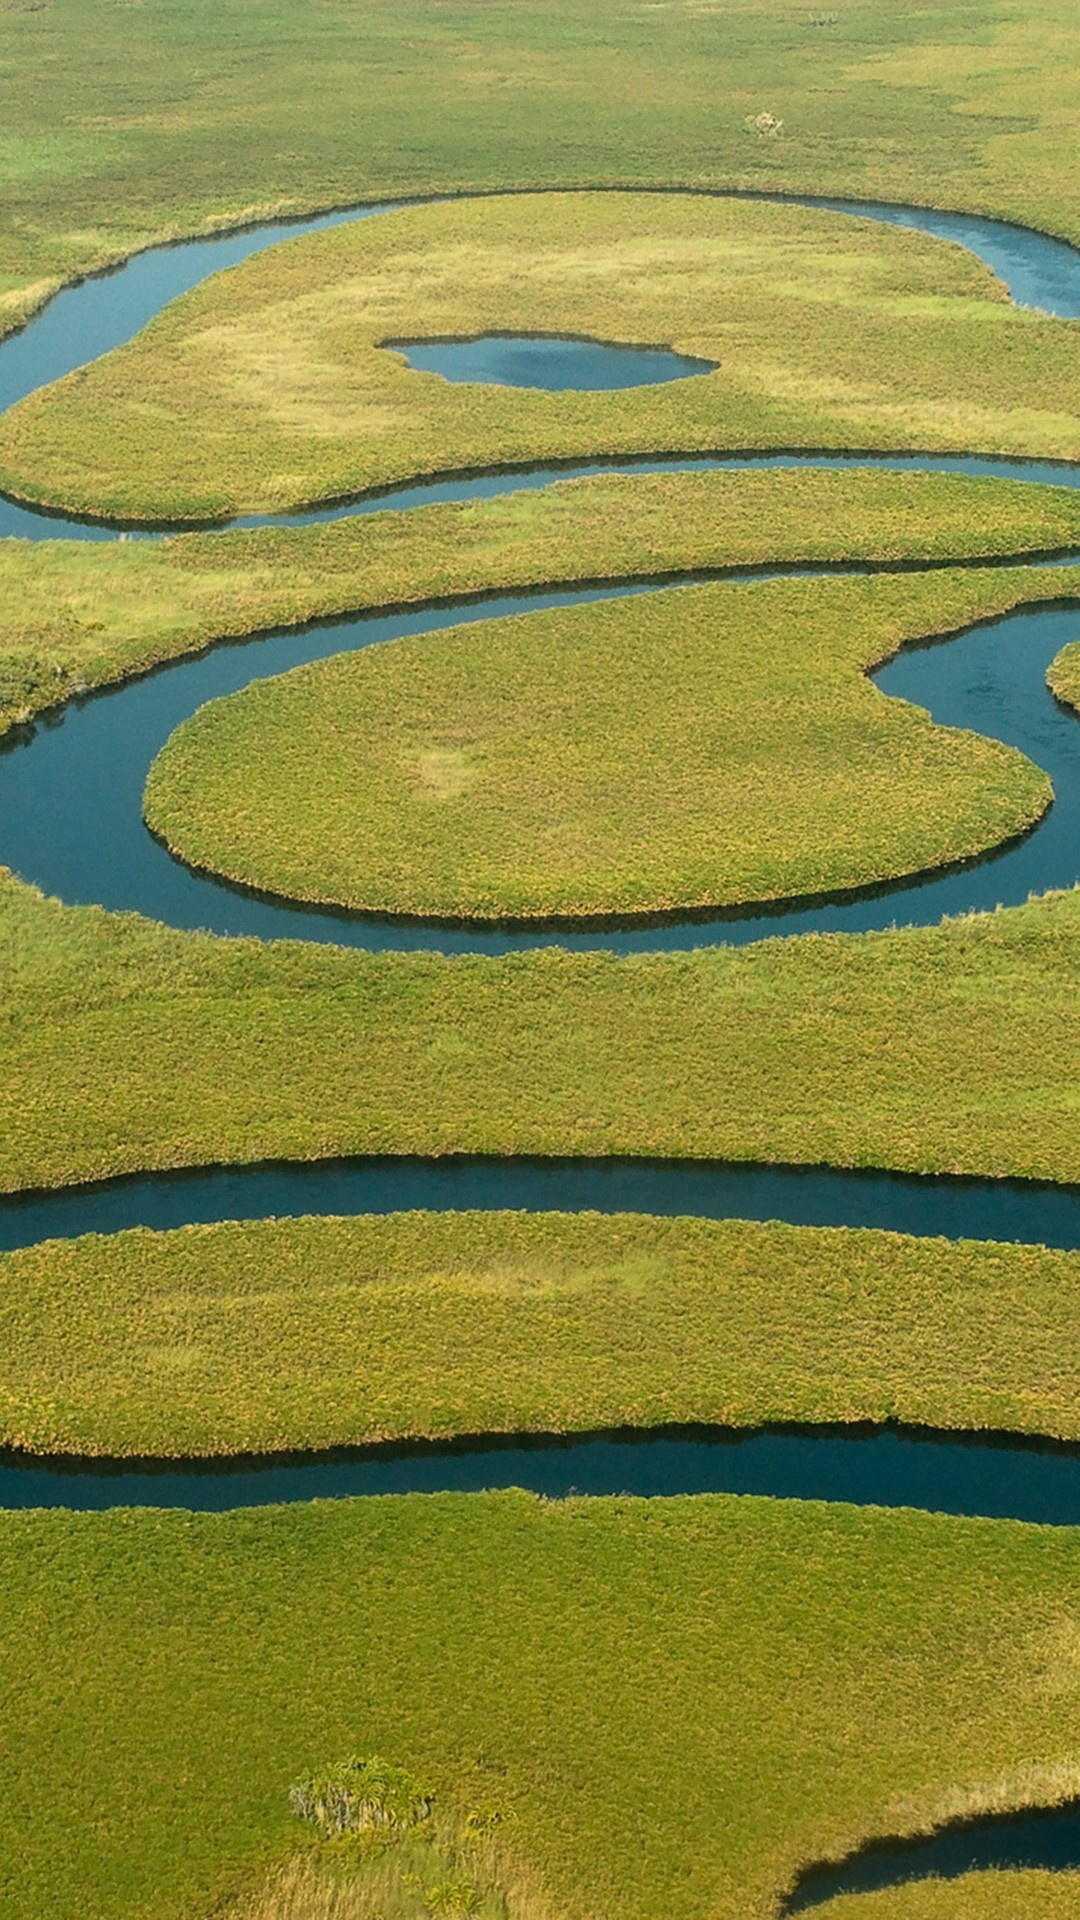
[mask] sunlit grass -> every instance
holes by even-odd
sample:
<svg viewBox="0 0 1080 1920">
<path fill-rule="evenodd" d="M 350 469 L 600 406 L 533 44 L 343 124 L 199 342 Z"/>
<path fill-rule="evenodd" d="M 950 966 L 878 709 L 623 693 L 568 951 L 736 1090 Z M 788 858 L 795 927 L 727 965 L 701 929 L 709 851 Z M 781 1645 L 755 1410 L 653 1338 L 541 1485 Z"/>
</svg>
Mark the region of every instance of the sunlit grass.
<svg viewBox="0 0 1080 1920">
<path fill-rule="evenodd" d="M 769 1920 L 801 1862 L 845 1852 L 869 1834 L 925 1830 L 957 1805 L 1038 1804 L 1078 1790 L 1075 1737 L 1077 1539 L 1075 1531 L 794 1502 L 721 1498 L 544 1502 L 515 1493 L 323 1502 L 235 1513 L 5 1513 L 0 1522 L 2 1745 L 7 1789 L 0 1805 L 0 1888 L 9 1920 L 77 1913 L 86 1920 L 186 1920 L 227 1907 L 303 1844 L 304 1827 L 289 1811 L 290 1784 L 353 1753 L 378 1753 L 420 1779 L 451 1818 L 494 1805 L 510 1814 L 506 1850 L 553 1914 L 664 1920 Z M 64 1818 L 54 1819 L 56 1781 L 64 1781 Z"/>
<path fill-rule="evenodd" d="M 136 917 L 59 906 L 10 879 L 0 882 L 0 1060 L 8 1125 L 0 1138 L 0 1187 L 40 1186 L 145 1168 L 355 1152 L 694 1155 L 1080 1179 L 1080 1077 L 1077 1070 L 1075 985 L 1080 962 L 1080 894 L 1056 894 L 1024 907 L 922 929 L 627 957 L 541 950 L 499 959 L 349 952 L 303 943 L 262 943 L 177 933 Z"/>
<path fill-rule="evenodd" d="M 176 1456 L 325 1448 L 352 1443 L 504 1432 L 579 1432 L 632 1425 L 887 1421 L 1080 1438 L 1080 1255 L 1029 1247 L 923 1239 L 891 1233 L 624 1215 L 465 1212 L 257 1221 L 57 1241 L 0 1257 L 5 1352 L 0 1363 L 0 1443 L 45 1452 Z"/>
<path fill-rule="evenodd" d="M 836 1898 L 814 1909 L 815 1920 L 1073 1920 L 1080 1909 L 1080 1873 L 1026 1870 L 971 1873 L 951 1881 L 920 1880 L 897 1888 Z M 298 1912 L 295 1920 L 308 1920 L 305 1913 Z M 278 1920 L 277 1914 L 268 1913 L 265 1920 Z M 350 1913 L 341 1920 L 353 1920 Z"/>
</svg>

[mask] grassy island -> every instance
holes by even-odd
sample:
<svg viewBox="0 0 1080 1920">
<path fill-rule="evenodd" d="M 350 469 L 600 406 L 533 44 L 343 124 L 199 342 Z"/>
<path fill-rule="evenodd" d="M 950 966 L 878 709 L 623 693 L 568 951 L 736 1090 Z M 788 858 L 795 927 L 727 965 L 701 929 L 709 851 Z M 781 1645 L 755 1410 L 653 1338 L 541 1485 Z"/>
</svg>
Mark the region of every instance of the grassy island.
<svg viewBox="0 0 1080 1920">
<path fill-rule="evenodd" d="M 656 913 L 837 891 L 966 858 L 1029 827 L 1051 803 L 1050 779 L 1022 755 L 974 734 L 935 726 L 923 708 L 884 699 L 864 673 L 934 622 L 956 581 L 926 576 L 686 587 L 418 636 L 313 663 L 208 704 L 178 728 L 151 768 L 143 805 L 148 824 L 184 861 L 279 895 L 376 911 L 492 920 Z"/>
<path fill-rule="evenodd" d="M 1076 1792 L 1075 1701 L 1080 1546 L 1074 1531 L 784 1501 L 722 1498 L 545 1502 L 515 1493 L 322 1502 L 216 1515 L 120 1510 L 107 1514 L 5 1513 L 0 1519 L 5 1630 L 0 1658 L 6 1791 L 0 1810 L 0 1894 L 9 1920 L 79 1912 L 87 1920 L 184 1920 L 221 1909 L 303 1840 L 287 1801 L 291 1783 L 357 1752 L 407 1766 L 449 1813 L 504 1811 L 506 1846 L 555 1916 L 634 1914 L 642 1920 L 770 1920 L 801 1863 L 844 1852 L 870 1834 L 918 1831 L 961 1811 L 1055 1801 Z M 53 1819 L 57 1781 L 64 1781 L 64 1820 Z"/>
<path fill-rule="evenodd" d="M 634 1424 L 886 1421 L 1080 1438 L 1080 1256 L 1032 1247 L 921 1239 L 897 1234 L 624 1215 L 466 1212 L 269 1220 L 51 1242 L 0 1258 L 6 1346 L 0 1366 L 0 1444 L 48 1453 L 181 1456 L 324 1448 L 375 1441 L 506 1432 L 580 1432 Z"/>
<path fill-rule="evenodd" d="M 1009 304 L 1002 283 L 970 253 L 897 227 L 799 207 L 703 198 L 621 193 L 487 198 L 407 209 L 280 244 L 179 298 L 129 344 L 34 394 L 0 420 L 0 487 L 50 505 L 135 519 L 195 519 L 330 500 L 415 475 L 597 454 L 787 447 L 971 450 L 1080 458 L 1080 325 Z M 710 375 L 620 392 L 557 393 L 460 384 L 414 371 L 384 340 L 493 332 L 563 333 L 628 343 L 660 343 L 720 364 Z"/>
</svg>

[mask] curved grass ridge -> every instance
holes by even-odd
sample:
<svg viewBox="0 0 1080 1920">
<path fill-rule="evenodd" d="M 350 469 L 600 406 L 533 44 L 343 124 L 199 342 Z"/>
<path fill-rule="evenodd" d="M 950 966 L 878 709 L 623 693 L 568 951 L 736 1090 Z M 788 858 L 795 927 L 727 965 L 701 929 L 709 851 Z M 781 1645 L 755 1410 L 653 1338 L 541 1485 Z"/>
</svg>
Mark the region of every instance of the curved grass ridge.
<svg viewBox="0 0 1080 1920">
<path fill-rule="evenodd" d="M 265 943 L 180 933 L 137 916 L 61 906 L 0 872 L 0 966 L 4 991 L 0 1059 L 9 1124 L 0 1137 L 0 1190 L 42 1188 L 148 1169 L 363 1153 L 570 1153 L 778 1161 L 1080 1181 L 1074 997 L 1080 958 L 1080 894 L 1053 893 L 1026 906 L 915 929 L 620 958 L 607 952 L 532 951 L 496 959 L 349 951 L 300 942 Z"/>
<path fill-rule="evenodd" d="M 499 1434 L 588 1433 L 629 1426 L 899 1423 L 943 1429 L 1080 1438 L 1080 1255 L 1029 1246 L 929 1239 L 869 1229 L 817 1229 L 686 1217 L 472 1211 L 261 1220 L 53 1241 L 0 1257 L 6 1339 L 0 1369 L 0 1445 L 42 1454 L 171 1458 L 331 1449 L 377 1442 Z"/>
<path fill-rule="evenodd" d="M 934 474 L 792 470 L 612 475 L 552 483 L 540 491 L 507 492 L 494 498 L 397 510 L 322 525 L 175 536 L 162 542 L 0 541 L 0 582 L 5 608 L 0 651 L 0 727 L 23 722 L 77 690 L 111 683 L 219 640 L 357 611 L 496 590 L 691 570 L 793 565 L 975 562 L 1069 551 L 1080 547 L 1080 499 L 1075 492 L 1035 483 Z"/>
<path fill-rule="evenodd" d="M 592 454 L 758 447 L 909 448 L 1080 456 L 1080 414 L 1045 399 L 1080 387 L 1080 327 L 1010 305 L 1001 283 L 972 256 L 909 231 L 786 204 L 626 192 L 444 202 L 390 213 L 283 243 L 212 279 L 163 310 L 136 340 L 23 401 L 0 420 L 0 485 L 17 496 L 107 517 L 189 519 L 295 507 L 432 472 Z M 379 340 L 495 330 L 656 339 L 720 367 L 696 379 L 618 393 L 553 394 L 452 384 L 414 372 Z"/>
<path fill-rule="evenodd" d="M 455 919 L 519 920 L 658 914 L 836 892 L 964 860 L 1029 828 L 1051 804 L 1050 780 L 1022 754 L 976 735 L 936 726 L 922 709 L 882 698 L 862 675 L 924 629 L 938 583 L 873 580 L 717 584 L 516 617 L 455 632 L 415 636 L 301 667 L 203 707 L 177 729 L 150 769 L 143 800 L 146 823 L 184 862 L 275 895 L 369 911 Z"/>
</svg>

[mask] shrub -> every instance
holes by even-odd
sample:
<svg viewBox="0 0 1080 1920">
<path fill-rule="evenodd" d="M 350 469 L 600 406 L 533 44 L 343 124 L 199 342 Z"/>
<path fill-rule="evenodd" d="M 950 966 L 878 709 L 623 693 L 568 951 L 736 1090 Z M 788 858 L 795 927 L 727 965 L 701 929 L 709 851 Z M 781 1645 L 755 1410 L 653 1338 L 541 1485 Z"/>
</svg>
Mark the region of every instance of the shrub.
<svg viewBox="0 0 1080 1920">
<path fill-rule="evenodd" d="M 749 117 L 744 124 L 748 130 L 763 138 L 779 138 L 783 133 L 784 121 L 766 110 L 754 116 Z"/>
<path fill-rule="evenodd" d="M 326 1837 L 366 1831 L 395 1832 L 409 1830 L 429 1818 L 433 1799 L 407 1771 L 374 1756 L 366 1759 L 352 1758 L 292 1786 L 289 1797 L 292 1810 L 299 1817 L 311 1821 Z"/>
</svg>

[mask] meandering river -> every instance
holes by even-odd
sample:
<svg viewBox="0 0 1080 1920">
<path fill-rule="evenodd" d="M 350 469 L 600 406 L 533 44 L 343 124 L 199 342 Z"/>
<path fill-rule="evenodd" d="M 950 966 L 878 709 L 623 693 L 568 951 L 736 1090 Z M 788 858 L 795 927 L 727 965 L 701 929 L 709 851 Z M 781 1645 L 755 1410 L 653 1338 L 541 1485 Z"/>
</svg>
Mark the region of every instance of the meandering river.
<svg viewBox="0 0 1080 1920">
<path fill-rule="evenodd" d="M 412 633 L 535 608 L 656 590 L 671 580 L 545 590 L 342 621 L 225 645 L 69 706 L 58 723 L 31 729 L 0 756 L 0 860 L 63 900 L 139 910 L 178 927 L 391 949 L 500 952 L 547 943 L 628 951 L 742 942 L 770 934 L 934 923 L 943 915 L 1009 903 L 1080 880 L 1080 725 L 1048 695 L 1044 670 L 1063 645 L 1080 636 L 1076 602 L 1024 609 L 946 641 L 905 651 L 874 676 L 883 691 L 923 704 L 944 724 L 969 727 L 1020 748 L 1052 776 L 1056 800 L 1042 823 L 1018 842 L 963 867 L 866 893 L 660 925 L 520 932 L 392 924 L 361 916 L 303 910 L 192 874 L 170 858 L 141 825 L 141 794 L 148 766 L 174 727 L 204 701 L 301 662 Z M 1001 1437 L 879 1430 L 787 1430 L 753 1434 L 712 1430 L 459 1443 L 274 1460 L 167 1464 L 0 1460 L 0 1504 L 98 1508 L 120 1503 L 218 1508 L 327 1495 L 519 1485 L 547 1493 L 736 1491 L 932 1508 L 1064 1524 L 1080 1524 L 1080 1449 Z M 827 1170 L 648 1163 L 460 1160 L 336 1162 L 150 1176 L 0 1201 L 0 1247 L 93 1230 L 275 1214 L 451 1206 L 602 1207 L 859 1225 L 1080 1247 L 1080 1191 L 1021 1182 L 955 1181 Z M 384 211 L 370 206 L 148 251 L 113 273 L 66 289 L 0 351 L 0 408 L 132 337 L 170 299 L 278 239 Z M 436 480 L 311 513 L 247 517 L 233 525 L 300 524 L 441 500 L 486 497 L 589 473 L 806 466 L 954 472 L 1079 486 L 1080 466 L 961 456 L 804 454 L 591 463 Z M 874 1845 L 840 1867 L 814 1868 L 788 1903 L 792 1912 L 837 1893 L 980 1865 L 1080 1866 L 1080 1809 L 970 1821 L 924 1841 Z M 1064 243 L 994 221 L 911 208 L 820 200 L 801 203 L 903 224 L 968 247 L 1000 274 L 1017 302 L 1080 318 L 1080 255 Z M 0 500 L 0 535 L 109 540 L 119 531 Z"/>
</svg>

